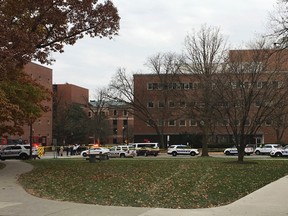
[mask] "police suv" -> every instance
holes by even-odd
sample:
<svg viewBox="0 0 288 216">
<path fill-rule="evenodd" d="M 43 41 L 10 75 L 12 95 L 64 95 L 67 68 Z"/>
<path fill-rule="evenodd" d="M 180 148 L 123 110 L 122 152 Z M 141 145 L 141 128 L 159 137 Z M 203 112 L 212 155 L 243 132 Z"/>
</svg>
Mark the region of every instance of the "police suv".
<svg viewBox="0 0 288 216">
<path fill-rule="evenodd" d="M 173 156 L 177 156 L 178 154 L 181 155 L 190 155 L 192 156 L 199 155 L 199 153 L 198 149 L 191 148 L 190 146 L 186 145 L 172 145 L 168 148 L 168 152 L 166 153 L 173 155 Z"/>
<path fill-rule="evenodd" d="M 288 156 L 288 145 L 284 146 L 286 147 L 274 149 L 270 152 L 270 156 L 273 157 L 277 157 Z"/>
<path fill-rule="evenodd" d="M 2 146 L 2 148 L 0 150 L 0 158 L 1 160 L 10 159 L 18 159 L 25 160 L 29 158 L 30 154 L 30 148 L 31 148 L 29 144 L 21 145 L 22 144 L 17 144 L 15 145 L 8 145 Z M 37 149 L 33 147 L 32 150 L 32 155 L 34 150 L 35 151 L 37 152 Z"/>
</svg>

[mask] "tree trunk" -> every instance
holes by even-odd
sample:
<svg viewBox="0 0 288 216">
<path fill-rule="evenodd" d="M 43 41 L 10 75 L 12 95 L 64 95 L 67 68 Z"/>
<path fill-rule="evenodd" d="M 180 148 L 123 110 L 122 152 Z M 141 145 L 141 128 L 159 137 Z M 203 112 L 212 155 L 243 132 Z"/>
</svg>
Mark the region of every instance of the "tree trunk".
<svg viewBox="0 0 288 216">
<path fill-rule="evenodd" d="M 208 140 L 207 129 L 205 125 L 204 124 L 203 133 L 204 131 L 202 142 L 202 152 L 201 156 L 204 157 L 205 157 L 209 156 L 208 149 Z"/>
</svg>

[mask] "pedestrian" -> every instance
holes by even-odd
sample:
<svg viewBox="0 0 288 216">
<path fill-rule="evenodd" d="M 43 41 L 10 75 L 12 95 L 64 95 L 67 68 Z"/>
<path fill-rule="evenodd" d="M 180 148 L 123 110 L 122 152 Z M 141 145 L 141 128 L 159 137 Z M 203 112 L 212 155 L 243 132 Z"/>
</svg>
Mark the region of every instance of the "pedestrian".
<svg viewBox="0 0 288 216">
<path fill-rule="evenodd" d="M 60 148 L 59 152 L 60 156 L 63 156 L 64 147 L 62 146 L 60 146 Z"/>
<path fill-rule="evenodd" d="M 66 156 L 69 156 L 70 149 L 70 145 L 69 145 L 65 147 L 66 152 Z"/>
<path fill-rule="evenodd" d="M 35 161 L 36 158 L 40 159 L 39 155 L 38 154 L 38 149 L 32 149 L 32 157 Z"/>
</svg>

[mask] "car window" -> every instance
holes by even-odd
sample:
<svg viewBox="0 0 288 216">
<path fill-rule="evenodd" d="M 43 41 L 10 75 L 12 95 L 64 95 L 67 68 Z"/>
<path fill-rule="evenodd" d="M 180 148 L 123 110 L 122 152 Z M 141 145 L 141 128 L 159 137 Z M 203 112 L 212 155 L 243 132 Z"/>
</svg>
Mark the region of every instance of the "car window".
<svg viewBox="0 0 288 216">
<path fill-rule="evenodd" d="M 22 149 L 21 148 L 21 146 L 11 146 L 11 149 L 16 150 Z"/>
</svg>

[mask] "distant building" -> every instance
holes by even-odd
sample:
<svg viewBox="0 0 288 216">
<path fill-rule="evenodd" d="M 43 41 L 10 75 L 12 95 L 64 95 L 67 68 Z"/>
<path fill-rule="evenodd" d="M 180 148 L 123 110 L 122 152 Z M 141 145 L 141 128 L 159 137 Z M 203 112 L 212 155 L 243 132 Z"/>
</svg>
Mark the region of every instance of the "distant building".
<svg viewBox="0 0 288 216">
<path fill-rule="evenodd" d="M 58 105 L 63 105 L 68 106 L 72 104 L 76 104 L 84 106 L 87 106 L 87 104 L 89 100 L 89 90 L 85 88 L 71 84 L 67 83 L 65 84 L 54 84 L 53 87 L 54 98 L 58 101 L 56 102 L 60 104 Z"/>
<path fill-rule="evenodd" d="M 125 104 L 116 102 L 105 102 L 101 105 L 99 105 L 99 102 L 93 100 L 89 102 L 90 106 L 89 117 L 92 118 L 99 114 L 105 116 L 104 121 L 100 122 L 95 134 L 90 137 L 91 142 L 99 142 L 100 140 L 100 144 L 126 144 L 133 141 L 133 137 L 134 119 L 131 107 Z M 96 140 L 99 138 L 101 139 L 98 141 Z"/>
</svg>

